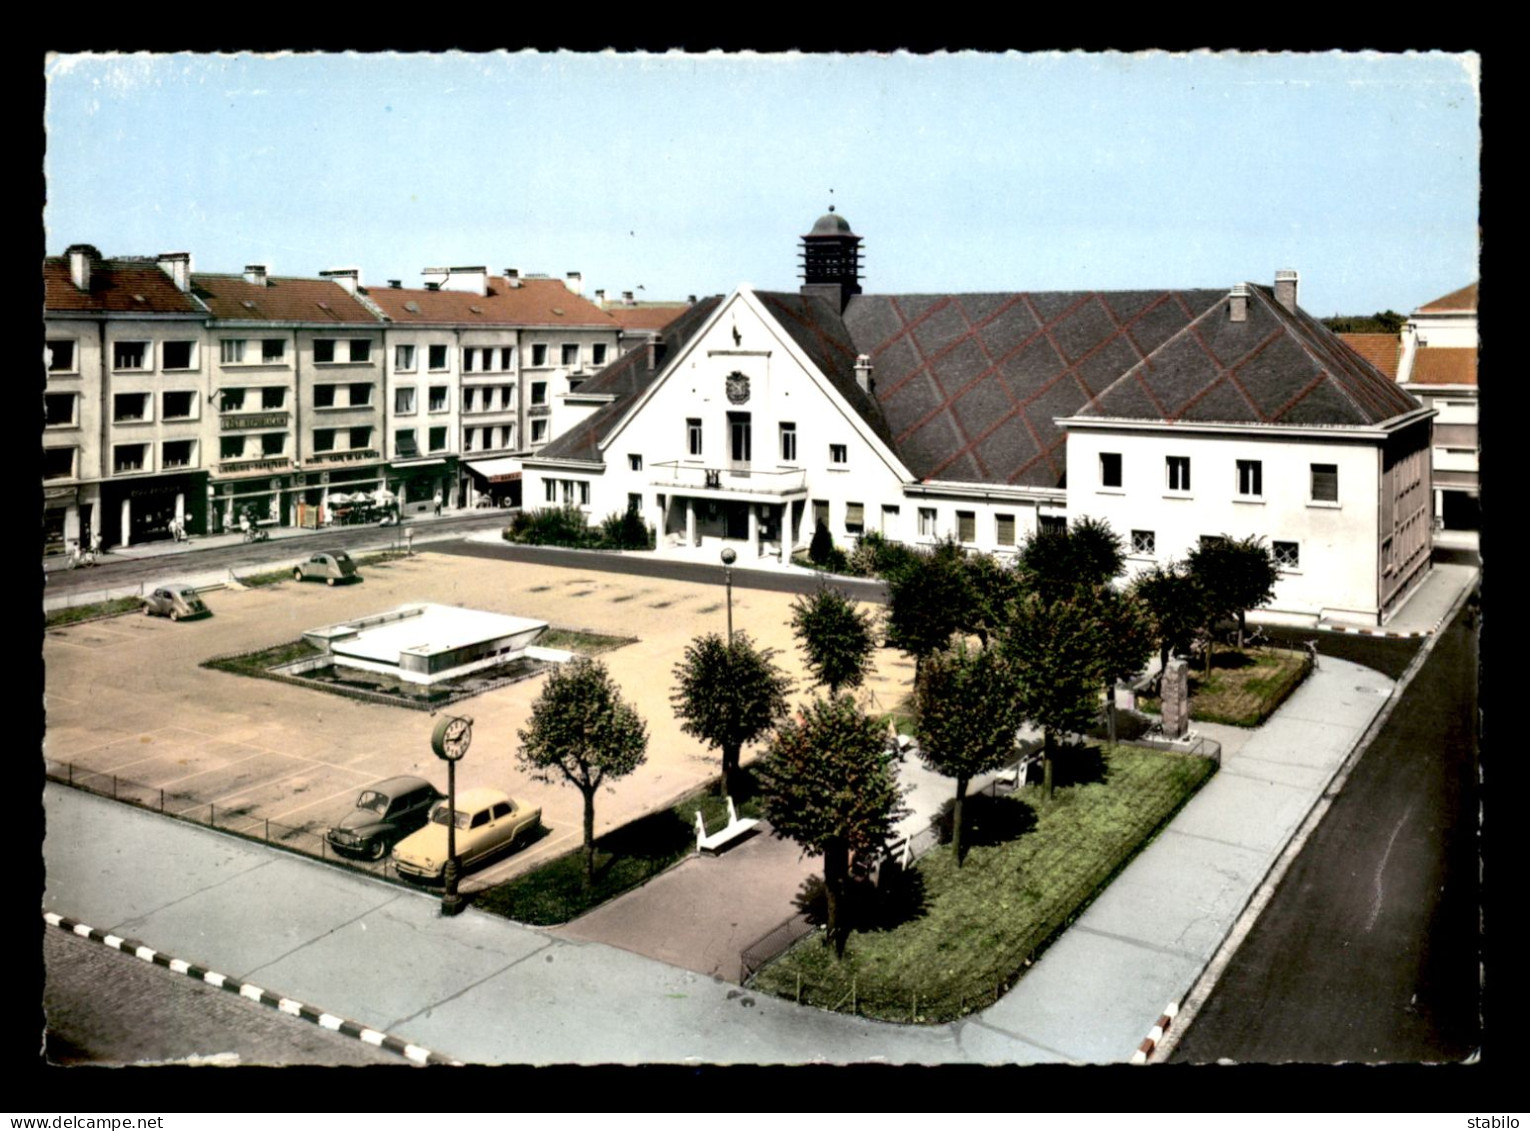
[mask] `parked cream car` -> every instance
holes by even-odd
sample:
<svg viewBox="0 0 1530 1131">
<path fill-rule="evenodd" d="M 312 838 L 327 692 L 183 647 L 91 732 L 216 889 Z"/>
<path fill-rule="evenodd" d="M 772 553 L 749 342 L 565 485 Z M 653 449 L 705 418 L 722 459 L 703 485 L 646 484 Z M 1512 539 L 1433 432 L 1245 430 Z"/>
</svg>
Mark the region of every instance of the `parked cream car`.
<svg viewBox="0 0 1530 1131">
<path fill-rule="evenodd" d="M 457 792 L 455 814 L 456 848 L 461 867 L 465 870 L 531 834 L 540 824 L 541 808 L 529 808 L 515 801 L 501 791 L 489 788 L 474 788 Z M 432 883 L 442 883 L 448 856 L 448 823 L 453 821 L 453 811 L 443 799 L 432 809 L 429 823 L 394 846 L 392 857 L 396 871 L 406 878 Z"/>
</svg>

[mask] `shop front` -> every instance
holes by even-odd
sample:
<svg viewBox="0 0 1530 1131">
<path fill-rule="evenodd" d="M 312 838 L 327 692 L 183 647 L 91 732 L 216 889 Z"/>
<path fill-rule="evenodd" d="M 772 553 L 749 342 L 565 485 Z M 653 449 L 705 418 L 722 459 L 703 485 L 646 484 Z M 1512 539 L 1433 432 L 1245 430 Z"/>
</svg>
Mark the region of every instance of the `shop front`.
<svg viewBox="0 0 1530 1131">
<path fill-rule="evenodd" d="M 211 484 L 208 489 L 213 533 L 238 532 L 241 516 L 248 516 L 253 522 L 285 526 L 317 527 L 330 524 L 333 519 L 331 495 L 369 495 L 388 486 L 383 467 L 374 464 L 317 471 L 292 471 L 278 476 L 259 471 L 226 477 Z"/>
<path fill-rule="evenodd" d="M 101 484 L 100 532 L 105 546 L 128 546 L 152 541 L 172 539 L 174 525 L 179 523 L 188 534 L 207 531 L 206 472 L 193 472 L 185 474 Z"/>
<path fill-rule="evenodd" d="M 400 515 L 432 513 L 438 495 L 444 506 L 457 506 L 457 497 L 454 488 L 458 474 L 455 457 L 393 461 L 389 467 L 389 487 L 396 495 Z"/>
<path fill-rule="evenodd" d="M 522 503 L 522 460 L 514 458 L 500 458 L 464 461 L 463 466 L 468 472 L 463 484 L 464 490 L 463 505 L 469 507 L 491 506 L 496 507 L 520 507 Z"/>
</svg>

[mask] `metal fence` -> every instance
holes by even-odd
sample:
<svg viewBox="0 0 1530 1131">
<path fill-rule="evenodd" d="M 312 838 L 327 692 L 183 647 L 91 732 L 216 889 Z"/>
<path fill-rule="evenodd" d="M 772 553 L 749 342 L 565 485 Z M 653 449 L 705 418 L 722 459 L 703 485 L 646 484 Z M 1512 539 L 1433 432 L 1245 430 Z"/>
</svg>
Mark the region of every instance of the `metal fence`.
<svg viewBox="0 0 1530 1131">
<path fill-rule="evenodd" d="M 324 830 L 306 826 L 292 826 L 254 815 L 248 805 L 219 805 L 187 792 L 152 786 L 123 777 L 49 759 L 45 761 L 45 774 L 49 780 L 162 814 L 333 863 L 378 877 L 400 882 L 389 858 L 373 862 L 355 860 L 336 854 L 324 837 Z"/>
<path fill-rule="evenodd" d="M 798 913 L 740 951 L 740 983 L 746 982 L 753 974 L 767 963 L 783 953 L 799 940 L 817 929 L 807 913 Z"/>
</svg>

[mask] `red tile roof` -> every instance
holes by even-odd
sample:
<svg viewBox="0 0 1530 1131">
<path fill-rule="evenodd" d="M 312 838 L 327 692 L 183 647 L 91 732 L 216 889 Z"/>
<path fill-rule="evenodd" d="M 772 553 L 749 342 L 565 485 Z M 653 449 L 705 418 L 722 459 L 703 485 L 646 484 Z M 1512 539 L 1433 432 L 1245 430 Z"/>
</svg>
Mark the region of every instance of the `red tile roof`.
<svg viewBox="0 0 1530 1131">
<path fill-rule="evenodd" d="M 1410 382 L 1419 385 L 1451 385 L 1474 386 L 1478 385 L 1477 364 L 1477 350 L 1473 348 L 1422 347 L 1416 350 Z"/>
<path fill-rule="evenodd" d="M 152 260 L 133 258 L 93 260 L 89 292 L 81 291 L 73 282 L 67 257 L 49 257 L 44 260 L 45 308 L 48 312 L 137 313 L 181 313 L 205 315 L 205 310 L 188 294 L 179 290 L 167 273 Z"/>
<path fill-rule="evenodd" d="M 216 318 L 228 320 L 333 324 L 379 324 L 379 319 L 338 283 L 330 280 L 295 277 L 270 277 L 266 286 L 251 283 L 241 275 L 198 274 L 193 274 L 193 292 L 206 304 Z"/>
<path fill-rule="evenodd" d="M 616 330 L 619 323 L 588 300 L 571 292 L 563 282 L 555 279 L 522 279 L 519 287 L 511 287 L 505 278 L 490 276 L 487 295 L 458 291 L 383 287 L 366 288 L 365 296 L 397 324 L 471 323 L 500 326 L 564 326 Z"/>
<path fill-rule="evenodd" d="M 1338 337 L 1348 346 L 1386 375 L 1395 380 L 1397 376 L 1400 347 L 1400 336 L 1396 334 L 1374 333 L 1339 333 Z"/>
<path fill-rule="evenodd" d="M 1477 299 L 1478 283 L 1474 283 L 1432 301 L 1418 308 L 1417 313 L 1437 313 L 1467 311 L 1475 312 L 1477 308 Z"/>
<path fill-rule="evenodd" d="M 605 312 L 610 316 L 625 330 L 658 331 L 663 329 L 689 307 L 687 303 L 654 303 L 637 306 L 614 306 L 605 308 Z"/>
</svg>

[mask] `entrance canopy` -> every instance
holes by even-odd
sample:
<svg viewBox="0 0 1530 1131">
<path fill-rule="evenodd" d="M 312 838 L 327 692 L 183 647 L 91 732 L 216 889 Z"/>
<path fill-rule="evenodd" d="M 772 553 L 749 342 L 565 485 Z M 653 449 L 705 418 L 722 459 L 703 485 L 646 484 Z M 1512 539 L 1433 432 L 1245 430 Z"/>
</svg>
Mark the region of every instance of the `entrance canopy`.
<svg viewBox="0 0 1530 1131">
<path fill-rule="evenodd" d="M 481 476 L 491 483 L 500 483 L 518 481 L 522 478 L 522 460 L 507 457 L 464 462 L 476 474 Z"/>
</svg>

